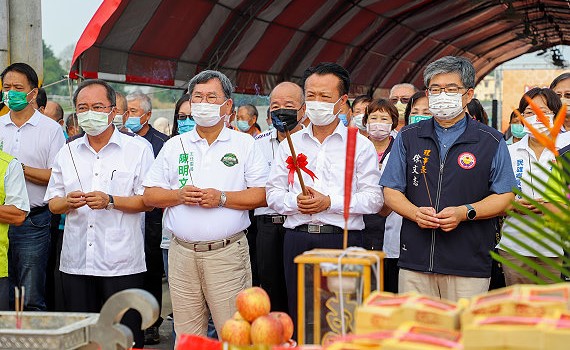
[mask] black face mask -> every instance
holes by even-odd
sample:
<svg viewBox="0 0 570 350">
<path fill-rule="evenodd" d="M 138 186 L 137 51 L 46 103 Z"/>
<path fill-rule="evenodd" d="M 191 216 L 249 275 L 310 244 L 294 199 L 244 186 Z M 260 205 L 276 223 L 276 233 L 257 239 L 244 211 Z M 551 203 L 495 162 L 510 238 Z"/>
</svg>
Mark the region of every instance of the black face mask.
<svg viewBox="0 0 570 350">
<path fill-rule="evenodd" d="M 298 124 L 297 115 L 299 110 L 295 109 L 288 109 L 283 108 L 271 111 L 271 117 L 272 123 L 276 129 L 280 132 L 285 132 L 285 127 L 284 122 L 286 125 L 288 130 L 290 131 L 295 128 Z"/>
</svg>

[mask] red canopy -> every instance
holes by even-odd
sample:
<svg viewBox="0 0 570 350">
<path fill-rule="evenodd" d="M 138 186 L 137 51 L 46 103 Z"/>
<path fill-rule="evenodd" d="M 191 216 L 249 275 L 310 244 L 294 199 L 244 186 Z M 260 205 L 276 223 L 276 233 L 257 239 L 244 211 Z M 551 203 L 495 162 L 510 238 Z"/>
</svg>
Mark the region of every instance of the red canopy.
<svg viewBox="0 0 570 350">
<path fill-rule="evenodd" d="M 282 80 L 299 80 L 306 68 L 319 62 L 330 61 L 339 63 L 351 72 L 353 94 L 373 91 L 377 88 L 388 88 L 397 83 L 408 82 L 423 88 L 422 72 L 428 62 L 446 55 L 460 55 L 470 58 L 476 67 L 478 80 L 502 63 L 526 53 L 570 42 L 570 10 L 567 1 L 546 0 L 542 1 L 426 0 L 407 1 L 333 0 L 105 0 L 88 25 L 77 44 L 70 75 L 129 83 L 181 87 L 196 73 L 205 69 L 220 69 L 236 82 L 236 92 L 268 94 L 273 86 Z"/>
</svg>

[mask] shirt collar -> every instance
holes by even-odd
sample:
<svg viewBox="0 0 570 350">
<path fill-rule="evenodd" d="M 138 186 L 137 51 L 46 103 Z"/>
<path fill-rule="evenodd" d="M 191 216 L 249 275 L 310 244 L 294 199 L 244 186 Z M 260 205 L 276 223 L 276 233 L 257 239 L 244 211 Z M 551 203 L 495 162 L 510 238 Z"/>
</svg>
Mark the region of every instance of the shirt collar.
<svg viewBox="0 0 570 350">
<path fill-rule="evenodd" d="M 32 125 L 33 126 L 37 126 L 40 120 L 40 119 L 43 115 L 38 111 L 36 109 L 34 113 L 29 120 L 25 122 L 22 126 L 28 124 Z M 2 124 L 5 126 L 9 124 L 11 124 L 15 125 L 11 119 L 10 112 L 9 112 L 0 120 L 2 120 Z M 47 116 L 43 116 L 45 117 L 47 118 Z"/>
<path fill-rule="evenodd" d="M 224 126 L 220 132 L 216 139 L 216 141 L 225 141 L 229 140 L 231 136 L 231 132 L 235 132 Z M 191 131 L 187 132 L 189 140 L 192 142 L 197 142 L 203 139 L 197 132 L 197 128 L 196 127 L 191 130 Z"/>
<path fill-rule="evenodd" d="M 336 134 L 340 136 L 343 141 L 346 139 L 347 132 L 347 128 L 340 120 L 339 123 L 330 136 L 331 136 Z M 313 131 L 313 125 L 309 123 L 309 126 L 304 129 L 298 132 L 302 132 L 307 135 L 311 138 L 316 139 L 314 136 Z"/>
<path fill-rule="evenodd" d="M 112 143 L 117 145 L 122 148 L 121 132 L 113 125 L 112 126 L 114 130 L 106 146 Z M 85 133 L 82 137 L 78 139 L 79 143 L 79 145 L 83 145 L 89 148 L 92 148 L 89 143 L 88 139 L 88 135 Z M 138 137 L 136 136 L 128 136 L 131 137 Z"/>
</svg>

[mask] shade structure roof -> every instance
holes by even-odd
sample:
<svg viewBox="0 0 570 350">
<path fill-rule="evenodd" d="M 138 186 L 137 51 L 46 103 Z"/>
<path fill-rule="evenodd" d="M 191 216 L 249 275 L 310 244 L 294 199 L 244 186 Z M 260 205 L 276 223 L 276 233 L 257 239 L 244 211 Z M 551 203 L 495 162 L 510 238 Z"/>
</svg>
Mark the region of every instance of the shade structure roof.
<svg viewBox="0 0 570 350">
<path fill-rule="evenodd" d="M 570 7 L 568 1 L 545 0 L 541 1 L 423 0 L 408 1 L 400 0 L 167 0 L 105 0 L 89 23 L 76 46 L 70 73 L 71 77 L 99 78 L 111 81 L 164 86 L 181 87 L 195 74 L 205 69 L 217 69 L 228 75 L 236 85 L 236 92 L 267 95 L 273 86 L 284 80 L 300 81 L 305 69 L 320 62 L 338 62 L 350 71 L 352 83 L 351 94 L 371 92 L 378 88 L 388 88 L 397 83 L 408 82 L 423 88 L 422 72 L 429 62 L 446 55 L 460 55 L 473 60 L 478 81 L 500 64 L 523 54 L 570 42 Z"/>
</svg>

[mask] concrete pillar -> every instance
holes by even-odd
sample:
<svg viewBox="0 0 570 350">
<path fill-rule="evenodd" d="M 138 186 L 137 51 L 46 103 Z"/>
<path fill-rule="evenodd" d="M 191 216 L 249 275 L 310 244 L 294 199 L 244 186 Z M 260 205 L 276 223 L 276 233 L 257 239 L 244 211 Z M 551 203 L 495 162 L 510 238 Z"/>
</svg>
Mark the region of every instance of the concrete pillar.
<svg viewBox="0 0 570 350">
<path fill-rule="evenodd" d="M 11 63 L 20 62 L 25 62 L 34 68 L 38 75 L 40 82 L 43 81 L 43 54 L 41 22 L 41 0 L 0 0 L 0 70 Z"/>
</svg>

